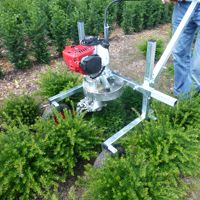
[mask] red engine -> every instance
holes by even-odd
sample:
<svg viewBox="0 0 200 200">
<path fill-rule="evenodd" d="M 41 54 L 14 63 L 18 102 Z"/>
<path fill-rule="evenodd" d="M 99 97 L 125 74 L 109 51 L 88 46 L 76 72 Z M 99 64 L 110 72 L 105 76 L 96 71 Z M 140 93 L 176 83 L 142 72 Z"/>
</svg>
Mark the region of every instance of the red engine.
<svg viewBox="0 0 200 200">
<path fill-rule="evenodd" d="M 82 58 L 88 56 L 92 55 L 95 49 L 95 47 L 93 46 L 75 45 L 77 46 L 66 46 L 63 52 L 63 56 L 64 60 L 69 68 L 71 70 L 75 72 L 80 72 L 78 73 L 86 74 L 86 72 L 82 69 L 80 65 L 81 61 Z"/>
</svg>

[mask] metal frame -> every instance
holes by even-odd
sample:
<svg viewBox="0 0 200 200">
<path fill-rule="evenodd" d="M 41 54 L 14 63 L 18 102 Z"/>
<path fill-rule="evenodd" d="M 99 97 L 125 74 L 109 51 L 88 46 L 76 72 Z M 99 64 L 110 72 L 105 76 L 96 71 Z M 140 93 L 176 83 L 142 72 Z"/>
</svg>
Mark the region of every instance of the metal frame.
<svg viewBox="0 0 200 200">
<path fill-rule="evenodd" d="M 156 41 L 149 41 L 148 43 L 146 61 L 146 66 L 145 70 L 144 81 L 142 85 L 126 77 L 120 75 L 114 72 L 112 72 L 114 76 L 122 80 L 129 86 L 143 94 L 143 98 L 141 115 L 123 128 L 105 141 L 101 146 L 109 151 L 114 154 L 118 151 L 113 145 L 114 141 L 115 142 L 123 136 L 130 130 L 144 120 L 149 117 L 148 115 L 149 109 L 149 105 L 151 98 L 153 98 L 170 106 L 175 106 L 177 102 L 177 99 L 167 95 L 161 92 L 154 89 L 153 86 L 155 81 L 162 69 L 166 64 L 172 52 L 172 51 L 180 37 L 180 36 L 191 17 L 193 12 L 200 0 L 193 0 L 191 4 L 181 22 L 165 50 L 160 59 L 154 68 L 155 53 L 156 47 Z M 48 102 L 56 107 L 60 106 L 58 102 L 79 92 L 83 90 L 82 84 L 69 90 L 61 93 L 50 98 Z"/>
</svg>

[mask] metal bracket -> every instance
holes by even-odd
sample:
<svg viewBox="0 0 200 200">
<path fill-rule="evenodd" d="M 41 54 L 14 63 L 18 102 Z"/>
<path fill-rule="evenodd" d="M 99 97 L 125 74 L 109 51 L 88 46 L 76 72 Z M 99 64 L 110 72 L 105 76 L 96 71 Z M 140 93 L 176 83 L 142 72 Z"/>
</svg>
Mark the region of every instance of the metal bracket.
<svg viewBox="0 0 200 200">
<path fill-rule="evenodd" d="M 150 109 L 149 108 L 150 101 L 152 97 L 158 100 L 171 106 L 175 106 L 177 99 L 174 98 L 160 92 L 151 87 L 152 83 L 152 76 L 155 58 L 156 46 L 156 42 L 154 41 L 149 41 L 148 43 L 146 59 L 146 66 L 145 70 L 144 81 L 142 85 L 139 84 L 127 78 L 117 74 L 118 73 L 114 73 L 115 76 L 122 79 L 125 83 L 133 88 L 133 90 L 136 90 L 142 93 L 143 93 L 142 109 L 141 114 L 141 115 L 126 126 L 109 138 L 102 144 L 102 147 L 107 150 L 114 154 L 117 153 L 117 149 L 113 146 L 114 141 L 115 142 L 123 136 L 130 130 L 149 117 L 148 114 Z"/>
<path fill-rule="evenodd" d="M 48 100 L 50 104 L 55 105 L 53 106 L 58 107 L 59 105 L 59 103 L 58 102 L 63 100 L 64 99 L 69 97 L 77 93 L 82 91 L 83 89 L 82 85 L 78 85 L 80 86 L 77 86 L 71 89 L 60 93 L 54 96 L 49 98 Z"/>
</svg>

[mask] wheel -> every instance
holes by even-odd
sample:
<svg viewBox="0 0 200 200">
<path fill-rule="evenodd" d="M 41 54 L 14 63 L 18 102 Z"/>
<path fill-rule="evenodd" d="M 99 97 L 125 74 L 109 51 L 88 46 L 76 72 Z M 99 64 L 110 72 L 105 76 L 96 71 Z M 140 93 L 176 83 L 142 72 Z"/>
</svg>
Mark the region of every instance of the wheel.
<svg viewBox="0 0 200 200">
<path fill-rule="evenodd" d="M 52 118 L 57 125 L 58 123 L 58 122 L 57 118 L 54 114 L 52 109 L 50 105 L 48 105 L 45 109 L 42 115 L 43 118 L 46 119 L 50 119 Z M 69 109 L 69 107 L 65 104 L 60 104 L 58 108 L 57 106 L 57 111 L 61 114 L 63 119 L 65 118 L 64 111 L 64 109 Z"/>
<path fill-rule="evenodd" d="M 104 149 L 98 156 L 94 162 L 93 166 L 96 168 L 100 168 L 105 163 L 107 158 L 110 156 L 116 155 L 114 154 L 113 154 L 110 152 Z M 125 151 L 123 147 L 122 146 L 118 144 L 114 144 L 113 146 L 118 150 L 117 155 L 117 156 L 121 157 L 125 155 Z"/>
</svg>

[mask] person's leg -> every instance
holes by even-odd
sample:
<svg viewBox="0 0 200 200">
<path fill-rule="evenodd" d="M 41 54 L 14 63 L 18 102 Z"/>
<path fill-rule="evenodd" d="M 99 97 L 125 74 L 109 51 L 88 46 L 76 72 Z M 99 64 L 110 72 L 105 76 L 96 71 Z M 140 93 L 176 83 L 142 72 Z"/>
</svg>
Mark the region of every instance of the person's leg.
<svg viewBox="0 0 200 200">
<path fill-rule="evenodd" d="M 194 84 L 197 90 L 200 91 L 200 4 L 195 12 L 194 19 L 194 20 L 198 26 L 199 30 L 198 29 L 198 34 L 196 40 L 194 50 L 192 62 L 191 72 L 193 81 L 194 81 Z"/>
<path fill-rule="evenodd" d="M 172 53 L 173 57 L 174 67 L 174 95 L 176 96 L 182 93 L 187 94 L 191 89 L 192 83 L 190 65 L 191 67 L 191 54 L 192 44 L 194 39 L 194 35 L 197 27 L 197 25 L 191 20 L 184 30 Z M 175 6 L 172 19 L 173 32 L 175 32 L 190 4 L 188 3 L 177 3 Z"/>
<path fill-rule="evenodd" d="M 191 70 L 192 78 L 194 82 L 195 87 L 199 92 L 200 90 L 200 30 L 199 33 L 198 33 L 195 45 L 193 57 L 192 62 L 192 66 Z"/>
</svg>

